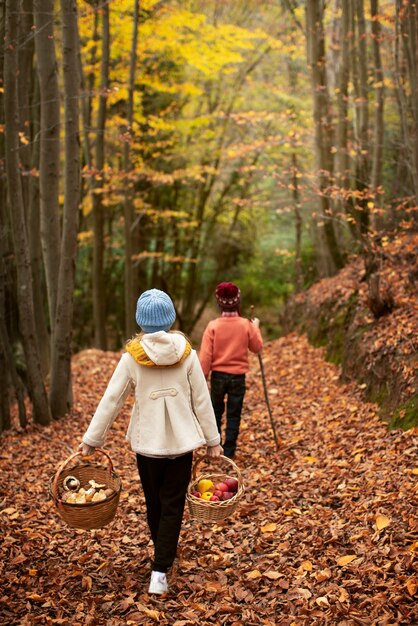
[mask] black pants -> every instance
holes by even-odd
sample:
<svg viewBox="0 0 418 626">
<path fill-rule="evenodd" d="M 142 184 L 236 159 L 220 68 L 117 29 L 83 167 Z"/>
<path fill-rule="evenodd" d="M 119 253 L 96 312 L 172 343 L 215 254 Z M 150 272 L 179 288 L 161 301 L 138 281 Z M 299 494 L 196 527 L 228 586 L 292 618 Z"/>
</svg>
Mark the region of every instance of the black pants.
<svg viewBox="0 0 418 626">
<path fill-rule="evenodd" d="M 211 398 L 216 418 L 219 433 L 221 433 L 222 419 L 225 407 L 225 396 L 227 396 L 226 411 L 226 423 L 225 436 L 223 444 L 224 451 L 224 455 L 230 458 L 234 456 L 240 426 L 242 407 L 246 389 L 245 382 L 245 374 L 231 374 L 217 371 L 213 371 L 211 375 Z"/>
<path fill-rule="evenodd" d="M 152 458 L 137 454 L 137 462 L 139 473 L 145 496 L 147 512 L 147 519 L 154 545 L 154 560 L 152 570 L 166 572 L 173 562 L 175 557 L 180 533 L 187 489 L 190 480 L 193 454 L 190 452 L 186 454 L 173 459 L 165 458 Z"/>
</svg>

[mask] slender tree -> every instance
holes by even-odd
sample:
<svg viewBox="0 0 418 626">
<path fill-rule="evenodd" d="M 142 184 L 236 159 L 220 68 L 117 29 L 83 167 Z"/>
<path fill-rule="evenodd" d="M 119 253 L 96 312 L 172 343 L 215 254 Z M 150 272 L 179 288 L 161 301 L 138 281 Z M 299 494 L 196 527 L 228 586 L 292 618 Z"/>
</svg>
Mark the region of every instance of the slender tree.
<svg viewBox="0 0 418 626">
<path fill-rule="evenodd" d="M 76 0 L 61 0 L 64 89 L 65 119 L 65 137 L 64 200 L 63 223 L 56 312 L 53 337 L 50 403 L 54 418 L 62 417 L 68 410 L 72 403 L 71 386 L 71 372 L 73 303 L 75 264 L 77 245 L 78 210 L 80 199 L 80 153 L 79 130 L 79 90 L 80 82 L 78 68 L 78 32 Z"/>
<path fill-rule="evenodd" d="M 359 234 L 364 234 L 367 230 L 369 222 L 368 207 L 369 196 L 368 191 L 369 187 L 370 167 L 369 147 L 370 143 L 369 124 L 369 102 L 367 37 L 364 7 L 364 0 L 355 0 L 354 19 L 357 41 L 356 58 L 354 68 L 354 76 L 356 117 L 355 132 L 356 146 L 355 169 L 355 189 L 360 193 L 355 203 L 355 216 Z"/>
<path fill-rule="evenodd" d="M 33 294 L 32 277 L 22 189 L 19 164 L 19 124 L 18 87 L 17 83 L 18 71 L 18 55 L 17 50 L 19 35 L 20 3 L 17 7 L 15 0 L 6 0 L 5 56 L 4 63 L 4 80 L 5 138 L 6 170 L 8 182 L 8 193 L 11 221 L 14 251 L 16 260 L 19 320 L 26 362 L 29 390 L 33 404 L 34 420 L 42 425 L 50 422 L 50 414 L 46 392 L 43 382 L 33 306 Z"/>
<path fill-rule="evenodd" d="M 416 2 L 412 0 L 396 0 L 396 18 L 398 33 L 402 41 L 407 75 L 409 82 L 407 90 L 401 82 L 402 70 L 398 52 L 397 62 L 398 95 L 401 105 L 401 118 L 404 129 L 404 134 L 409 158 L 407 162 L 413 184 L 415 196 L 418 201 L 418 11 Z"/>
<path fill-rule="evenodd" d="M 381 55 L 381 42 L 382 32 L 379 13 L 379 0 L 371 0 L 372 35 L 373 45 L 374 69 L 375 109 L 374 117 L 373 138 L 372 168 L 371 179 L 371 187 L 374 197 L 374 204 L 379 207 L 380 201 L 380 190 L 382 183 L 383 151 L 384 135 L 384 104 L 385 100 L 384 77 Z M 375 219 L 373 224 L 377 226 Z"/>
<path fill-rule="evenodd" d="M 105 152 L 105 133 L 107 110 L 107 102 L 109 83 L 110 31 L 109 26 L 109 7 L 107 1 L 101 5 L 102 29 L 101 64 L 98 111 L 97 116 L 95 149 L 95 165 L 97 172 L 93 185 L 93 228 L 94 232 L 93 255 L 93 310 L 95 341 L 96 347 L 106 350 L 107 346 L 106 327 L 106 293 L 104 269 L 104 230 L 105 218 L 102 192 L 104 176 Z"/>
<path fill-rule="evenodd" d="M 313 96 L 313 113 L 315 128 L 315 142 L 318 177 L 320 216 L 324 237 L 324 250 L 327 254 L 323 260 L 324 266 L 322 270 L 330 274 L 343 265 L 343 256 L 338 246 L 334 228 L 329 192 L 333 171 L 333 162 L 331 149 L 333 144 L 333 130 L 329 95 L 327 82 L 325 44 L 324 19 L 325 4 L 323 0 L 307 0 L 306 7 L 306 24 L 308 51 L 308 61 L 311 71 L 311 76 Z"/>
<path fill-rule="evenodd" d="M 34 0 L 35 44 L 38 77 L 40 88 L 40 105 L 41 109 L 40 130 L 39 182 L 40 192 L 40 226 L 43 258 L 44 262 L 51 329 L 52 333 L 55 320 L 58 285 L 58 277 L 60 262 L 60 247 L 61 237 L 59 195 L 60 165 L 60 98 L 58 80 L 58 70 L 56 58 L 54 24 L 54 0 Z"/>
<path fill-rule="evenodd" d="M 135 278 L 132 258 L 134 253 L 133 240 L 133 217 L 132 184 L 129 180 L 125 187 L 124 210 L 125 256 L 125 265 L 124 270 L 125 282 L 124 286 L 125 316 L 125 334 L 130 337 L 135 331 L 134 315 L 133 314 L 137 288 Z M 132 132 L 134 109 L 135 75 L 136 74 L 137 54 L 138 27 L 139 15 L 139 0 L 135 0 L 132 29 L 132 38 L 130 58 L 128 91 L 127 114 L 127 131 L 129 136 Z M 132 164 L 130 150 L 130 141 L 126 141 L 124 147 L 124 170 L 127 177 L 132 170 Z"/>
<path fill-rule="evenodd" d="M 338 111 L 338 121 L 336 131 L 336 179 L 341 189 L 342 200 L 340 204 L 341 209 L 346 204 L 345 193 L 350 188 L 350 164 L 348 150 L 349 122 L 349 95 L 348 91 L 350 74 L 349 44 L 350 32 L 350 0 L 342 0 L 341 5 L 340 34 L 340 59 L 338 81 L 337 99 Z"/>
</svg>

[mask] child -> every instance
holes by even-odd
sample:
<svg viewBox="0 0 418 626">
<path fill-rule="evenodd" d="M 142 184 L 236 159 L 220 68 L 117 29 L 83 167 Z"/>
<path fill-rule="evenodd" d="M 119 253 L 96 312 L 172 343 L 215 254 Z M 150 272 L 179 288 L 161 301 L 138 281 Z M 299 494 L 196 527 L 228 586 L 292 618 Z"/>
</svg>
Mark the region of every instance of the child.
<svg viewBox="0 0 418 626">
<path fill-rule="evenodd" d="M 205 377 L 211 372 L 211 398 L 216 418 L 219 433 L 221 433 L 221 423 L 225 405 L 225 397 L 227 395 L 225 440 L 223 444 L 225 457 L 233 458 L 236 448 L 245 391 L 245 373 L 249 371 L 248 350 L 254 353 L 261 351 L 263 343 L 259 328 L 259 321 L 256 317 L 251 321 L 240 316 L 240 289 L 232 282 L 223 282 L 217 286 L 215 296 L 222 315 L 208 324 L 203 335 L 199 357 Z"/>
<path fill-rule="evenodd" d="M 127 343 L 126 349 L 115 370 L 79 447 L 83 455 L 91 454 L 95 447 L 103 446 L 106 435 L 130 390 L 134 389 L 135 397 L 127 438 L 136 454 L 138 469 L 145 496 L 148 523 L 154 546 L 154 554 L 149 593 L 162 594 L 168 590 L 166 573 L 174 561 L 180 532 L 187 488 L 190 480 L 193 450 L 203 445 L 207 446 L 207 456 L 212 459 L 218 459 L 223 451 L 205 378 L 195 351 L 181 332 L 169 331 L 176 318 L 173 304 L 168 294 L 152 288 L 141 295 L 137 301 L 136 320 L 143 332 Z"/>
</svg>

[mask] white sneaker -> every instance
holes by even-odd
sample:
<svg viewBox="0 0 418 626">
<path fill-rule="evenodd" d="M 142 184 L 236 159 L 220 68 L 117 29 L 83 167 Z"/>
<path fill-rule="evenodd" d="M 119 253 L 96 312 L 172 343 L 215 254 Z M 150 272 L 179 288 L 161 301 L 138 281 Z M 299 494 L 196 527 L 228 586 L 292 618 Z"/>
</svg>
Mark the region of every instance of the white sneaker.
<svg viewBox="0 0 418 626">
<path fill-rule="evenodd" d="M 148 593 L 151 594 L 162 594 L 168 592 L 168 587 L 167 578 L 165 573 L 156 571 L 152 571 L 150 583 Z"/>
</svg>

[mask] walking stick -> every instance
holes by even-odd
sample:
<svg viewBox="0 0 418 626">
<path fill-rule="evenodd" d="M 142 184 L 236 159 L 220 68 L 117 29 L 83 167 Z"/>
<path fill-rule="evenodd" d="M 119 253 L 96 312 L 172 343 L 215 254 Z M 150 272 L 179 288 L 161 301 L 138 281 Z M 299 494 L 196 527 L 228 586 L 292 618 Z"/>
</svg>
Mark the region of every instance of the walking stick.
<svg viewBox="0 0 418 626">
<path fill-rule="evenodd" d="M 262 357 L 260 351 L 257 356 L 259 361 L 260 370 L 264 393 L 266 405 L 267 407 L 276 447 L 276 450 L 279 450 L 279 440 L 277 436 L 275 426 L 271 409 L 269 401 L 267 388 Z M 251 305 L 251 317 L 253 320 L 254 314 L 254 307 L 255 306 Z"/>
</svg>

